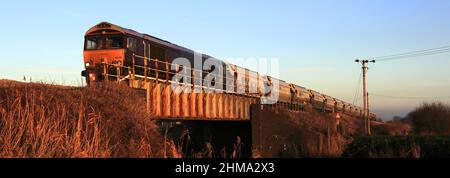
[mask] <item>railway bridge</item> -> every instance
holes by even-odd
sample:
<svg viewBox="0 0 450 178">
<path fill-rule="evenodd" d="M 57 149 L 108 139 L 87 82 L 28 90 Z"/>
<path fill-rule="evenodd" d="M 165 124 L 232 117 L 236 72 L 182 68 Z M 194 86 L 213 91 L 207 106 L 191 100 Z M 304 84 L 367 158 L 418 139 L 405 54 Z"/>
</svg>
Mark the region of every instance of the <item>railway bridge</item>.
<svg viewBox="0 0 450 178">
<path fill-rule="evenodd" d="M 152 118 L 159 120 L 182 120 L 215 121 L 250 121 L 251 113 L 251 106 L 257 104 L 261 104 L 261 92 L 249 94 L 248 92 L 240 93 L 234 91 L 219 89 L 209 86 L 197 85 L 193 82 L 187 83 L 185 80 L 181 82 L 177 82 L 171 79 L 176 73 L 170 70 L 173 64 L 155 59 L 148 58 L 141 56 L 133 55 L 133 61 L 138 60 L 143 60 L 148 61 L 142 66 L 135 63 L 134 61 L 132 66 L 127 66 L 104 63 L 101 64 L 102 71 L 100 77 L 108 81 L 113 81 L 125 83 L 132 88 L 146 91 L 146 95 L 147 111 Z M 297 110 L 303 109 L 305 103 L 295 102 L 292 103 L 279 101 L 274 106 L 283 106 L 288 109 Z M 188 79 L 195 80 L 192 74 L 185 69 L 186 73 L 183 77 Z M 144 71 L 143 75 L 139 75 L 137 71 Z M 248 88 L 249 82 L 243 87 Z M 257 81 L 259 86 L 263 81 Z"/>
<path fill-rule="evenodd" d="M 230 157 L 234 150 L 230 145 L 235 144 L 236 135 L 239 137 L 240 142 L 245 143 L 241 149 L 238 157 L 254 157 L 252 150 L 257 149 L 261 157 L 277 157 L 280 150 L 272 147 L 278 147 L 280 143 L 271 141 L 266 143 L 263 139 L 273 139 L 273 135 L 278 133 L 274 129 L 276 124 L 284 123 L 288 119 L 280 118 L 272 118 L 266 121 L 258 112 L 266 110 L 282 109 L 294 111 L 308 111 L 305 106 L 310 104 L 297 102 L 294 103 L 279 101 L 274 104 L 267 105 L 261 104 L 261 94 L 240 94 L 236 92 L 220 90 L 213 87 L 200 86 L 184 83 L 186 82 L 177 83 L 170 79 L 172 73 L 169 66 L 173 64 L 151 59 L 145 59 L 153 62 L 157 65 L 165 65 L 164 70 L 158 70 L 149 66 L 134 65 L 127 67 L 103 63 L 101 77 L 108 81 L 125 83 L 130 87 L 145 92 L 147 108 L 147 114 L 158 123 L 165 133 L 175 140 L 179 139 L 188 128 L 190 136 L 198 141 L 189 144 L 196 145 L 197 151 L 201 150 L 204 142 L 210 142 L 214 138 L 214 150 L 222 149 L 222 145 L 227 145 L 224 153 Z M 184 140 L 178 140 L 177 143 L 184 147 L 184 145 L 190 145 Z M 139 69 L 145 69 L 144 75 L 140 75 L 136 74 Z M 185 156 L 192 157 L 194 154 L 184 151 Z M 174 123 L 183 122 L 181 128 Z M 324 107 L 318 107 L 325 111 Z M 177 84 L 174 88 L 174 82 Z"/>
<path fill-rule="evenodd" d="M 129 87 L 145 91 L 147 114 L 160 123 L 175 123 L 183 121 L 188 123 L 197 122 L 193 125 L 207 125 L 199 128 L 215 128 L 198 134 L 207 138 L 207 132 L 214 132 L 227 135 L 232 129 L 241 128 L 240 133 L 247 133 L 248 140 L 243 140 L 250 145 L 261 144 L 263 140 L 268 139 L 274 135 L 269 133 L 261 125 L 271 127 L 287 120 L 283 118 L 262 121 L 258 115 L 253 115 L 255 109 L 262 111 L 266 104 L 271 104 L 271 106 L 290 110 L 303 110 L 307 107 L 330 113 L 337 112 L 348 115 L 360 120 L 364 120 L 366 129 L 370 119 L 375 118 L 375 114 L 363 110 L 358 106 L 310 89 L 265 75 L 261 75 L 257 72 L 217 59 L 205 54 L 199 54 L 194 51 L 158 38 L 106 22 L 102 22 L 86 31 L 83 55 L 85 68 L 82 72 L 88 84 L 100 81 L 112 81 L 126 83 Z M 218 131 L 216 127 L 231 125 L 225 129 Z M 238 122 L 242 125 L 232 125 Z M 201 67 L 196 67 L 199 62 Z M 203 140 L 211 140 L 210 137 Z M 180 63 L 179 59 L 185 61 Z M 209 125 L 210 121 L 215 122 Z M 194 63 L 194 67 L 189 66 Z M 168 128 L 166 124 L 166 134 Z"/>
</svg>

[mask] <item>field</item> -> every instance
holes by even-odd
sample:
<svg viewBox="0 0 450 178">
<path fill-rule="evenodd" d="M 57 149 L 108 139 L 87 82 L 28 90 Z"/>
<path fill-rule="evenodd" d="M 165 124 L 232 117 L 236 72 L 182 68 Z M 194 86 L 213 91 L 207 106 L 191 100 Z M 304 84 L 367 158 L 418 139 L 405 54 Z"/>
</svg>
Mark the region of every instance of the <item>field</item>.
<svg viewBox="0 0 450 178">
<path fill-rule="evenodd" d="M 378 136 L 374 137 L 362 137 L 358 138 L 350 144 L 341 157 L 352 158 L 450 158 L 450 137 L 442 136 L 396 136 L 392 137 L 382 136 Z"/>
</svg>

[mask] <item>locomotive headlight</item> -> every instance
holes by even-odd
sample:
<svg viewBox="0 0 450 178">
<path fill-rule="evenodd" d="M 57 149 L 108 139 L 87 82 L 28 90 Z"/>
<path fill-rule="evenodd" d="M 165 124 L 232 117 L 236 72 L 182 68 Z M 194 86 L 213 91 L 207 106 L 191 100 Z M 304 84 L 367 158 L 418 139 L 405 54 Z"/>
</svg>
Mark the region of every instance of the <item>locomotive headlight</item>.
<svg viewBox="0 0 450 178">
<path fill-rule="evenodd" d="M 122 61 L 115 60 L 111 63 L 117 66 L 122 66 Z"/>
<path fill-rule="evenodd" d="M 95 81 L 96 79 L 96 74 L 94 73 L 90 73 L 89 76 L 90 80 Z"/>
<path fill-rule="evenodd" d="M 85 64 L 86 67 L 89 67 L 90 65 L 89 61 L 88 63 L 87 61 Z"/>
</svg>

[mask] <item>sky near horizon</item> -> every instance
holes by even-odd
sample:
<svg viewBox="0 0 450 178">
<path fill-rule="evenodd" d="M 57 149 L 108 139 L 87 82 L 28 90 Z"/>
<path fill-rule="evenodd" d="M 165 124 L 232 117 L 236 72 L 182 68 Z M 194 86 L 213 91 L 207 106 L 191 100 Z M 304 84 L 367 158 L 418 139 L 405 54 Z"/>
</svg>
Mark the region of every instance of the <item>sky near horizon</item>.
<svg viewBox="0 0 450 178">
<path fill-rule="evenodd" d="M 158 37 L 188 48 L 200 51 L 220 59 L 235 58 L 276 58 L 280 59 L 281 79 L 309 88 L 352 103 L 361 69 L 354 59 L 401 53 L 450 45 L 450 1 L 446 0 L 334 0 L 308 1 L 294 0 L 290 1 L 260 0 L 235 1 L 225 0 L 208 1 L 204 0 L 187 1 L 183 0 L 155 1 L 40 1 L 4 0 L 0 7 L 0 50 L 0 78 L 22 80 L 23 76 L 32 77 L 33 81 L 44 81 L 72 85 L 81 84 L 83 36 L 88 29 L 102 21 L 106 21 Z M 390 119 L 394 116 L 404 116 L 410 111 L 424 102 L 439 101 L 450 103 L 450 98 L 432 99 L 404 99 L 381 97 L 376 95 L 383 95 L 403 97 L 429 97 L 450 96 L 450 53 L 374 63 L 369 66 L 368 77 L 368 91 L 374 95 L 370 97 L 371 110 L 385 119 Z M 363 103 L 358 98 L 358 106 Z"/>
</svg>

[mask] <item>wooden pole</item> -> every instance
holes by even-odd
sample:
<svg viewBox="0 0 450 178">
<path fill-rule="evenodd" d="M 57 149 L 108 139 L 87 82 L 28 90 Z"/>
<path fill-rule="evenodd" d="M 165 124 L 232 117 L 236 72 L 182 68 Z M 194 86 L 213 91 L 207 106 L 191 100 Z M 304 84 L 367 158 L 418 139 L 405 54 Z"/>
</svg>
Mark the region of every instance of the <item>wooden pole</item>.
<svg viewBox="0 0 450 178">
<path fill-rule="evenodd" d="M 370 117 L 369 102 L 369 94 L 368 91 L 366 96 L 367 98 L 367 116 L 368 120 L 367 118 L 368 122 L 368 126 L 367 124 L 368 130 L 368 134 L 371 135 L 371 128 Z"/>
<path fill-rule="evenodd" d="M 366 132 L 369 136 L 370 135 L 368 127 L 368 119 L 366 114 L 367 110 L 367 106 L 366 89 L 366 69 L 367 71 L 366 63 L 364 62 L 362 63 L 363 77 L 363 97 L 364 101 L 363 105 L 364 107 L 363 116 L 365 120 L 366 124 L 365 129 L 366 127 Z"/>
<path fill-rule="evenodd" d="M 365 130 L 367 135 L 371 135 L 369 127 L 370 121 L 368 115 L 368 103 L 366 85 L 366 78 L 367 68 L 368 70 L 367 64 L 371 62 L 371 63 L 375 63 L 375 60 L 370 60 L 372 61 L 366 60 L 358 60 L 360 59 L 354 61 L 362 64 L 363 84 L 363 94 L 364 102 L 363 100 L 364 109 L 362 113 L 365 125 Z"/>
</svg>

